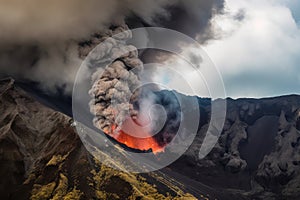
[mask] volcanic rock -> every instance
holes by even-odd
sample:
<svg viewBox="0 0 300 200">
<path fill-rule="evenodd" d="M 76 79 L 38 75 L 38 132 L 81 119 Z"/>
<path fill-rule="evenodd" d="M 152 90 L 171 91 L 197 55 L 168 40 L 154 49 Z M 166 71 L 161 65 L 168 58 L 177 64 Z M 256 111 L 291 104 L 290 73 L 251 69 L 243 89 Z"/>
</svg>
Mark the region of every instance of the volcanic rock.
<svg viewBox="0 0 300 200">
<path fill-rule="evenodd" d="M 241 99 L 235 100 L 227 98 L 227 113 L 224 127 L 218 142 L 210 153 L 203 159 L 199 159 L 198 153 L 208 126 L 210 113 L 210 104 L 207 103 L 207 99 L 203 99 L 199 98 L 199 104 L 201 108 L 201 116 L 207 116 L 207 118 L 201 120 L 205 122 L 200 125 L 199 130 L 194 142 L 184 156 L 171 165 L 171 169 L 208 185 L 219 190 L 226 190 L 233 194 L 237 194 L 238 198 L 255 199 L 283 199 L 300 198 L 300 192 L 299 182 L 300 174 L 300 143 L 299 118 L 300 96 L 294 95 L 280 97 L 259 99 Z"/>
<path fill-rule="evenodd" d="M 71 118 L 63 114 L 46 107 L 35 100 L 21 89 L 15 85 L 13 79 L 0 80 L 0 164 L 1 162 L 0 171 L 1 178 L 0 185 L 0 199 L 110 199 L 187 199 L 195 199 L 193 196 L 184 192 L 180 189 L 169 183 L 168 185 L 154 178 L 149 182 L 140 175 L 127 173 L 113 169 L 102 164 L 97 160 L 86 150 L 81 141 L 74 128 L 74 124 Z M 161 188 L 156 188 L 153 184 L 160 184 Z"/>
</svg>

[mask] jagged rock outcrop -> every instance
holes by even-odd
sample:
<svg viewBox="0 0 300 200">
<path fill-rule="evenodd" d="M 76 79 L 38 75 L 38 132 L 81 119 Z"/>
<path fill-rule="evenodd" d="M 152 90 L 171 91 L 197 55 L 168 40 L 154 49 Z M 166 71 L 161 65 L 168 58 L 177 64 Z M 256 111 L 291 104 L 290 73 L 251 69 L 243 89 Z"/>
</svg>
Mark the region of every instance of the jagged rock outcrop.
<svg viewBox="0 0 300 200">
<path fill-rule="evenodd" d="M 78 190 L 83 189 L 81 186 L 89 183 L 84 179 L 76 179 L 83 171 L 87 176 L 92 169 L 88 161 L 90 157 L 82 146 L 78 136 L 69 125 L 70 118 L 60 113 L 47 108 L 35 101 L 23 91 L 15 86 L 13 79 L 9 79 L 0 81 L 0 108 L 1 112 L 0 121 L 0 144 L 1 154 L 0 159 L 3 164 L 0 169 L 0 173 L 2 178 L 0 192 L 1 199 L 28 199 L 32 196 L 34 196 L 33 191 L 38 191 L 37 188 L 41 188 L 45 185 L 52 183 L 51 187 L 46 189 L 56 188 L 62 176 L 67 180 L 69 187 L 64 191 L 66 192 L 75 187 L 75 179 L 78 180 Z M 77 166 L 71 171 L 67 171 L 72 166 Z"/>
<path fill-rule="evenodd" d="M 199 99 L 199 103 L 201 107 L 201 116 L 206 116 L 201 125 L 196 138 L 191 146 L 184 156 L 171 165 L 171 169 L 216 188 L 223 189 L 239 195 L 240 198 L 273 199 L 287 199 L 300 197 L 300 189 L 299 185 L 300 175 L 300 139 L 299 122 L 300 96 L 294 95 L 280 97 L 260 99 L 239 99 L 237 100 L 227 99 L 227 115 L 223 131 L 218 142 L 208 156 L 200 160 L 198 154 L 205 133 L 207 129 L 210 111 L 210 104 L 208 104 L 206 99 Z"/>
</svg>

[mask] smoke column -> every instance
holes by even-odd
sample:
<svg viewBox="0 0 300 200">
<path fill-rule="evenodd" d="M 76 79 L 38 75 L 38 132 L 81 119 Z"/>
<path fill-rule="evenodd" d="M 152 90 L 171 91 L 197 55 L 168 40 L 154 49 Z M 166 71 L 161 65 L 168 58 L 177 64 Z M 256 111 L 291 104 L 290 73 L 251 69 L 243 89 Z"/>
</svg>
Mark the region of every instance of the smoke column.
<svg viewBox="0 0 300 200">
<path fill-rule="evenodd" d="M 154 153 L 162 151 L 167 144 L 171 141 L 179 126 L 180 122 L 180 107 L 176 95 L 168 91 L 153 91 L 158 88 L 155 84 L 151 86 L 147 85 L 143 87 L 139 74 L 143 72 L 143 63 L 139 60 L 136 48 L 130 45 L 126 45 L 125 41 L 131 37 L 131 33 L 128 29 L 126 25 L 122 25 L 103 37 L 104 42 L 99 45 L 91 52 L 93 59 L 91 63 L 96 66 L 99 64 L 105 65 L 111 57 L 114 61 L 108 64 L 103 68 L 99 67 L 92 75 L 92 85 L 89 94 L 92 99 L 90 102 L 90 111 L 95 116 L 93 122 L 95 127 L 101 130 L 118 141 L 134 149 L 147 150 L 151 149 Z"/>
<path fill-rule="evenodd" d="M 105 48 L 104 52 L 113 57 L 118 57 L 118 59 L 114 61 L 102 71 L 102 69 L 95 72 L 92 77 L 93 83 L 92 89 L 88 92 L 93 99 L 90 103 L 91 111 L 95 116 L 94 121 L 95 126 L 107 133 L 112 132 L 112 125 L 114 122 L 116 126 L 120 127 L 128 115 L 134 117 L 138 114 L 134 109 L 133 105 L 130 100 L 134 102 L 137 98 L 138 92 L 133 90 L 141 84 L 137 73 L 143 69 L 142 63 L 138 58 L 137 50 L 132 46 L 127 46 L 123 44 L 123 41 L 131 37 L 129 30 L 126 34 L 122 34 L 122 37 L 116 38 L 109 38 L 106 46 L 102 46 Z M 115 35 L 118 31 L 125 31 L 128 27 L 126 25 L 118 28 L 114 32 Z M 130 51 L 126 54 L 123 54 L 122 51 Z"/>
</svg>

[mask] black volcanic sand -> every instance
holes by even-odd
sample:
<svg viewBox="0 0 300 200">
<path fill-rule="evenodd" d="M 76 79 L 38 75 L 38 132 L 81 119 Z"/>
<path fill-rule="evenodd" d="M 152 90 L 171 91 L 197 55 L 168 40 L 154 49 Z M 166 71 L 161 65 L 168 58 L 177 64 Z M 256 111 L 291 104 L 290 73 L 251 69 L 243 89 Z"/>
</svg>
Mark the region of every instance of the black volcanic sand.
<svg viewBox="0 0 300 200">
<path fill-rule="evenodd" d="M 278 129 L 278 124 L 279 116 L 264 116 L 259 119 L 252 125 L 247 128 L 247 134 L 248 136 L 247 141 L 241 143 L 239 147 L 240 153 L 242 159 L 246 160 L 248 167 L 250 171 L 256 170 L 260 162 L 263 160 L 264 156 L 270 153 L 274 147 L 275 142 L 274 137 L 275 139 Z"/>
</svg>

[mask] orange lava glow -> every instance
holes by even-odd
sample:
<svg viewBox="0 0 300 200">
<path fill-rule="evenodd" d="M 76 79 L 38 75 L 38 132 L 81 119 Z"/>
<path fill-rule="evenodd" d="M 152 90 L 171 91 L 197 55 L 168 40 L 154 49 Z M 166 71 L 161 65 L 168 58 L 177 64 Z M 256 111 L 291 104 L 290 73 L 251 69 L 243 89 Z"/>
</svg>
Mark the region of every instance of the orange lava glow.
<svg viewBox="0 0 300 200">
<path fill-rule="evenodd" d="M 139 149 L 137 150 L 147 151 L 151 149 L 154 154 L 165 151 L 164 150 L 164 146 L 160 146 L 150 134 L 145 132 L 145 129 L 140 128 L 137 128 L 141 126 L 133 126 L 136 127 L 131 129 L 133 129 L 131 133 L 132 134 L 127 134 L 122 127 L 121 131 L 116 131 L 116 126 L 112 124 L 112 129 L 111 133 L 105 133 L 107 134 L 115 139 L 119 142 L 133 149 Z M 123 127 L 125 127 L 126 127 L 126 131 L 131 130 L 127 127 L 132 126 L 132 120 L 128 119 L 123 123 Z M 143 137 L 134 137 L 134 135 L 143 135 Z"/>
</svg>

